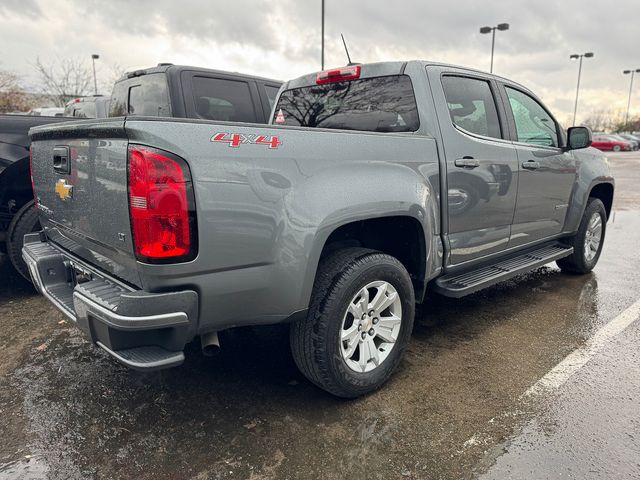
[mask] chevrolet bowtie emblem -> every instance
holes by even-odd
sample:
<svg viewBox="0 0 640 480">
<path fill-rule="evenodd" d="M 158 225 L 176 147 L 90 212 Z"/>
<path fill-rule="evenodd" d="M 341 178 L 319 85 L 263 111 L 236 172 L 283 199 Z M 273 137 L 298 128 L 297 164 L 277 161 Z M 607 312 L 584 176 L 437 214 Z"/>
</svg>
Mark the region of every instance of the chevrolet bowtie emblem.
<svg viewBox="0 0 640 480">
<path fill-rule="evenodd" d="M 73 185 L 68 185 L 65 179 L 59 179 L 55 185 L 55 191 L 61 200 L 66 200 L 73 197 Z"/>
</svg>

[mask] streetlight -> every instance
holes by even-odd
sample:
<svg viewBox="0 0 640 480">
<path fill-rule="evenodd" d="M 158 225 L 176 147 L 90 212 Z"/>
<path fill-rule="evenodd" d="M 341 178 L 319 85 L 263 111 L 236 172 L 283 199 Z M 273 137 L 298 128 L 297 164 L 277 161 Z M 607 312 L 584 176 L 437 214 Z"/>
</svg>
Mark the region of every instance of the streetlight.
<svg viewBox="0 0 640 480">
<path fill-rule="evenodd" d="M 574 54 L 570 55 L 570 59 L 573 60 L 579 59 L 579 67 L 577 85 L 575 103 L 574 107 L 573 126 L 575 126 L 577 110 L 579 90 L 580 85 L 581 73 L 583 57 L 590 58 L 594 56 L 594 52 L 587 52 L 583 54 Z"/>
<path fill-rule="evenodd" d="M 480 28 L 480 33 L 485 34 L 492 33 L 491 61 L 490 66 L 490 73 L 492 73 L 493 69 L 494 52 L 495 42 L 495 30 L 505 31 L 509 29 L 509 23 L 501 23 L 494 27 L 485 26 Z"/>
<path fill-rule="evenodd" d="M 632 91 L 634 76 L 635 73 L 640 73 L 640 69 L 636 69 L 634 70 L 625 70 L 624 69 L 623 74 L 631 74 L 630 86 L 629 91 L 628 102 L 625 119 L 625 126 L 628 122 L 628 121 L 630 106 Z"/>
<path fill-rule="evenodd" d="M 325 0 L 321 0 L 321 70 L 324 70 L 324 40 L 325 20 Z"/>
<path fill-rule="evenodd" d="M 93 54 L 91 55 L 93 66 L 94 88 L 95 95 L 99 94 L 98 93 L 97 86 L 96 72 L 95 65 L 95 60 L 100 58 L 98 54 Z"/>
</svg>

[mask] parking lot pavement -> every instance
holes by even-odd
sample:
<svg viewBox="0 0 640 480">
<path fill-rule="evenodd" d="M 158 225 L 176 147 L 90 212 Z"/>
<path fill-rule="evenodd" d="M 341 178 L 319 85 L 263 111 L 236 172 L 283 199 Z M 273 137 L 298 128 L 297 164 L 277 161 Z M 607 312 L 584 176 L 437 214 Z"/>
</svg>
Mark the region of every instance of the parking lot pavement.
<svg viewBox="0 0 640 480">
<path fill-rule="evenodd" d="M 0 433 L 0 478 L 336 478 L 572 478 L 639 478 L 638 447 L 640 436 L 638 420 L 640 323 L 633 317 L 621 332 L 608 326 L 640 298 L 640 154 L 618 154 L 610 157 L 617 180 L 615 212 L 609 224 L 603 255 L 592 275 L 564 276 L 552 265 L 459 300 L 431 297 L 419 314 L 407 357 L 389 383 L 380 391 L 358 401 L 340 401 L 311 386 L 296 370 L 289 352 L 286 327 L 236 330 L 223 335 L 221 356 L 205 359 L 194 344 L 189 350 L 186 363 L 178 368 L 144 375 L 124 369 L 86 342 L 76 329 L 4 265 L 0 271 L 5 284 L 0 294 Z M 566 357 L 583 359 L 563 381 L 529 395 L 534 384 L 567 366 Z"/>
<path fill-rule="evenodd" d="M 640 377 L 639 373 L 640 357 L 640 322 L 634 322 L 623 335 L 616 337 L 607 348 L 593 357 L 587 367 L 579 370 L 556 392 L 545 398 L 543 412 L 528 421 L 520 434 L 510 441 L 505 453 L 498 458 L 496 463 L 482 479 L 574 478 L 579 479 L 598 478 L 636 479 L 640 477 L 640 418 L 637 413 L 640 396 Z"/>
</svg>

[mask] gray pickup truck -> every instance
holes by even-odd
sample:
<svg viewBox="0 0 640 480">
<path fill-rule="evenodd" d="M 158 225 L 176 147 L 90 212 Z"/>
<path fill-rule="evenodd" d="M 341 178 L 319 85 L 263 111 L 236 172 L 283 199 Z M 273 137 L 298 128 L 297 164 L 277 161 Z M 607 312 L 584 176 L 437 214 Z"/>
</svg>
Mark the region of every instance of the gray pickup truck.
<svg viewBox="0 0 640 480">
<path fill-rule="evenodd" d="M 90 340 L 129 367 L 145 370 L 181 365 L 185 344 L 199 336 L 206 354 L 219 349 L 218 332 L 237 326 L 290 322 L 291 349 L 297 366 L 313 383 L 339 397 L 357 397 L 381 386 L 399 363 L 412 331 L 415 303 L 424 301 L 426 290 L 457 298 L 553 261 L 565 272 L 588 273 L 599 259 L 615 188 L 606 157 L 590 146 L 591 131 L 581 126 L 564 131 L 545 106 L 528 89 L 501 77 L 449 65 L 413 61 L 356 65 L 303 76 L 282 85 L 269 125 L 186 119 L 130 117 L 33 128 L 32 171 L 43 231 L 25 236 L 23 255 L 37 288 L 84 331 Z"/>
</svg>

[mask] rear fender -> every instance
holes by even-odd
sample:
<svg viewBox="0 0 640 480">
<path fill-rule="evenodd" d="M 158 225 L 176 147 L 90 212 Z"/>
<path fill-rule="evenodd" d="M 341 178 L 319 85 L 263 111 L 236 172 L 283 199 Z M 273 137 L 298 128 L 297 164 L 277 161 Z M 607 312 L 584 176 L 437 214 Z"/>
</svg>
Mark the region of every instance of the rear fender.
<svg viewBox="0 0 640 480">
<path fill-rule="evenodd" d="M 421 164 L 419 171 L 407 165 L 378 162 L 365 162 L 357 164 L 351 164 L 314 176 L 311 182 L 301 185 L 292 195 L 289 204 L 309 206 L 307 214 L 318 221 L 316 230 L 308 235 L 305 254 L 308 260 L 304 264 L 300 304 L 303 309 L 309 305 L 319 261 L 326 242 L 333 231 L 347 224 L 364 220 L 393 216 L 405 216 L 415 219 L 421 226 L 425 238 L 426 254 L 425 276 L 429 278 L 433 276 L 439 265 L 437 252 L 442 250 L 438 247 L 439 232 L 437 164 Z"/>
</svg>

